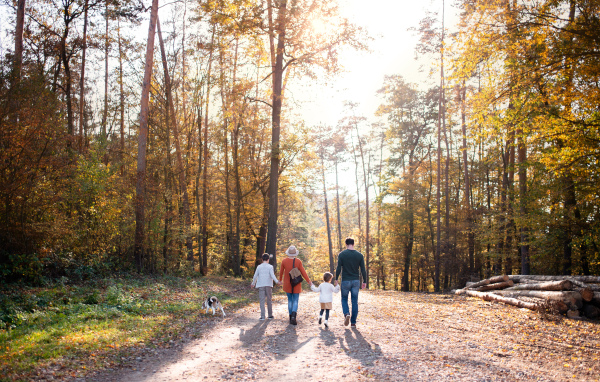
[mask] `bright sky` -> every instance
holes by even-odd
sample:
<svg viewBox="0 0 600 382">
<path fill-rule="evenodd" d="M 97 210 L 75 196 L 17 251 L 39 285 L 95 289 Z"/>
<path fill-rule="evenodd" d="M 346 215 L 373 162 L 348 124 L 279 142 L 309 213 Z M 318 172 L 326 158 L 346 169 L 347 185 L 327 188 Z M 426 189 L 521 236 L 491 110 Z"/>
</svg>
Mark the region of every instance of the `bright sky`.
<svg viewBox="0 0 600 382">
<path fill-rule="evenodd" d="M 374 114 L 381 101 L 375 92 L 383 86 L 384 75 L 401 74 L 410 82 L 420 83 L 426 81 L 429 69 L 429 65 L 424 65 L 424 71 L 420 72 L 419 67 L 425 63 L 415 60 L 415 48 L 418 38 L 414 31 L 407 31 L 412 27 L 418 27 L 419 22 L 425 15 L 425 8 L 441 11 L 442 1 L 394 0 L 338 0 L 341 12 L 351 21 L 366 28 L 373 39 L 370 43 L 371 52 L 345 51 L 340 59 L 347 72 L 331 79 L 327 83 L 304 81 L 292 83 L 288 95 L 300 103 L 301 116 L 309 126 L 321 124 L 335 126 L 342 116 L 344 101 L 351 101 L 359 104 L 359 113 L 371 120 L 374 120 Z"/>
</svg>

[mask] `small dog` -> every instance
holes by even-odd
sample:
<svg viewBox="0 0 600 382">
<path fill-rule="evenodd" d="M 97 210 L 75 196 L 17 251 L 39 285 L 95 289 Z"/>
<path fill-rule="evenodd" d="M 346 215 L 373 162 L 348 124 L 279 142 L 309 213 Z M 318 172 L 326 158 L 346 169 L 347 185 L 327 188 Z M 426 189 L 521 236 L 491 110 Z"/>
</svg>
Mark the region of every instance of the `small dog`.
<svg viewBox="0 0 600 382">
<path fill-rule="evenodd" d="M 225 317 L 226 316 L 224 312 L 223 308 L 220 302 L 216 296 L 213 296 L 209 297 L 204 301 L 202 305 L 202 309 L 206 309 L 206 314 L 208 314 L 209 309 L 212 309 L 213 315 L 215 314 L 215 311 L 220 309 L 222 313 L 223 317 Z"/>
</svg>

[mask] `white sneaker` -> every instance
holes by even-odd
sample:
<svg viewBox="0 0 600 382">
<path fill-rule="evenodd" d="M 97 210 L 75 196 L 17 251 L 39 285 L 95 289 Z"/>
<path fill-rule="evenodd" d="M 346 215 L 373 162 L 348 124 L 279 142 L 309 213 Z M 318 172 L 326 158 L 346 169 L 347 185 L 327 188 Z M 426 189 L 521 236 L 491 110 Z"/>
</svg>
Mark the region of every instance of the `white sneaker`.
<svg viewBox="0 0 600 382">
<path fill-rule="evenodd" d="M 348 326 L 350 322 L 350 316 L 348 313 L 346 316 L 345 314 L 344 322 L 344 326 Z"/>
<path fill-rule="evenodd" d="M 324 323 L 324 325 L 327 329 L 328 327 L 328 321 L 327 319 Z"/>
</svg>

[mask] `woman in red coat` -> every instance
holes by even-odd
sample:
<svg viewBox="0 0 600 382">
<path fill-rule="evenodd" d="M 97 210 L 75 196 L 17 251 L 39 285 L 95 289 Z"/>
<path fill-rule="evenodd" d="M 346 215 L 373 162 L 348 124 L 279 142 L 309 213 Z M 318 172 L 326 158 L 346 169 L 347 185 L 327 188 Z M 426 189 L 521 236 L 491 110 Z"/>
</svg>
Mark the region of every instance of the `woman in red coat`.
<svg viewBox="0 0 600 382">
<path fill-rule="evenodd" d="M 296 258 L 298 254 L 296 247 L 292 245 L 287 249 L 286 254 L 288 257 L 282 261 L 280 268 L 280 273 L 279 277 L 283 285 L 283 290 L 287 293 L 288 301 L 288 307 L 290 320 L 290 324 L 295 325 L 297 324 L 296 318 L 299 299 L 299 295 L 302 290 L 301 283 L 300 283 L 293 287 L 291 285 L 289 272 L 295 267 L 299 270 L 303 278 L 311 285 L 313 285 L 307 274 L 300 259 Z"/>
</svg>

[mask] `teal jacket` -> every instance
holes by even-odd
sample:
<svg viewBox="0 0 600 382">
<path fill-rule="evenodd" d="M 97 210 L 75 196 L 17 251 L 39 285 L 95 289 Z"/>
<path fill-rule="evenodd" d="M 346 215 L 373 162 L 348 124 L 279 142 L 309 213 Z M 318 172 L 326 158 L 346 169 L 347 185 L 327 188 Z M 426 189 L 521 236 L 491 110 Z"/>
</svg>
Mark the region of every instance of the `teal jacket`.
<svg viewBox="0 0 600 382">
<path fill-rule="evenodd" d="M 364 258 L 362 254 L 355 250 L 351 250 L 347 249 L 339 253 L 335 278 L 337 281 L 341 272 L 342 277 L 342 281 L 346 281 L 359 280 L 359 267 L 363 278 L 363 282 L 366 282 L 366 274 Z"/>
</svg>

